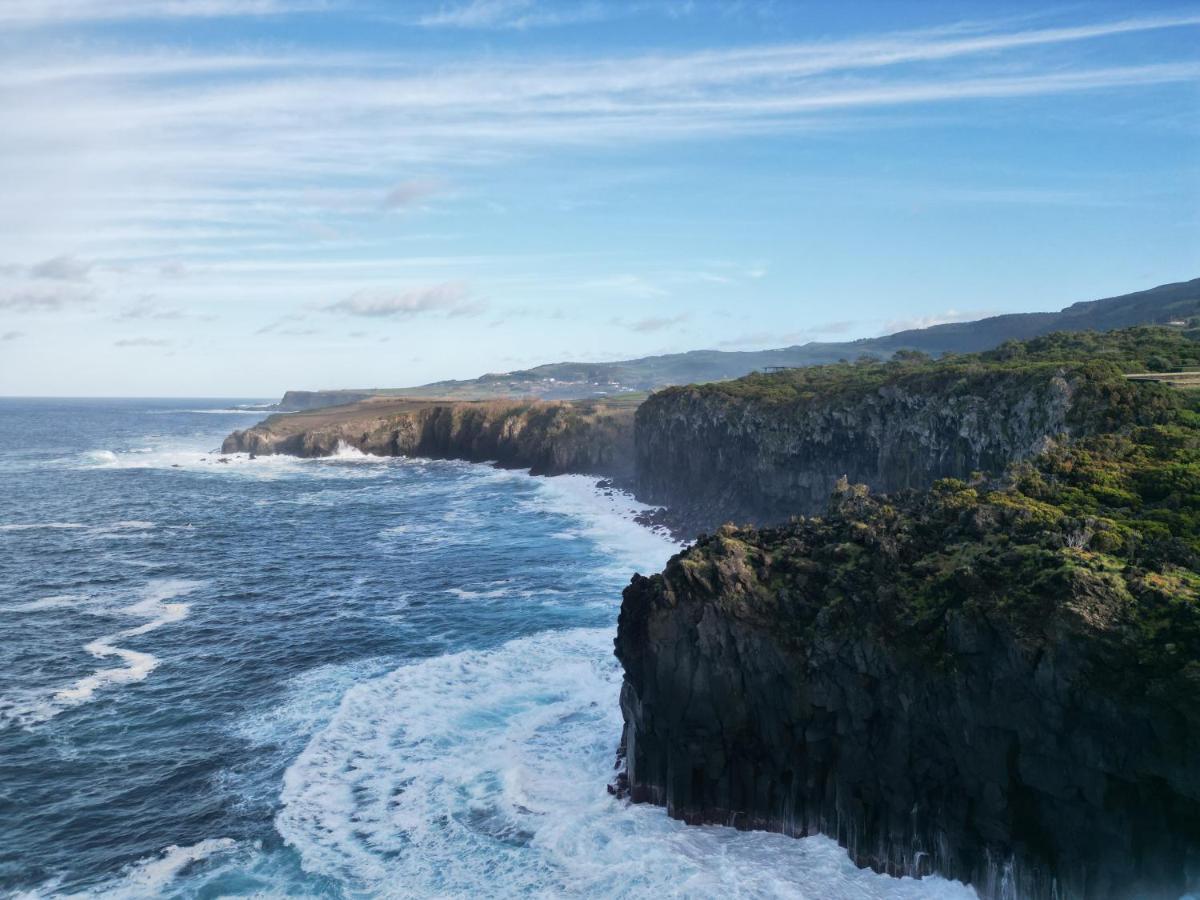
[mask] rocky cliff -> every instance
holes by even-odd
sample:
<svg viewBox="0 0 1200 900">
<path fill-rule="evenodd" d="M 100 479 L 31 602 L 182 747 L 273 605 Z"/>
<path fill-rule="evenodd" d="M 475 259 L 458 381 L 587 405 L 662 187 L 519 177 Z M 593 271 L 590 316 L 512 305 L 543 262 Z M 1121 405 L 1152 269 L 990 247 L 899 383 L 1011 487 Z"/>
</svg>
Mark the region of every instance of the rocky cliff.
<svg viewBox="0 0 1200 900">
<path fill-rule="evenodd" d="M 491 461 L 507 467 L 530 468 L 534 474 L 587 473 L 627 479 L 632 475 L 633 407 L 593 402 L 450 402 L 395 400 L 373 400 L 353 405 L 304 414 L 271 417 L 253 428 L 232 433 L 223 443 L 223 453 L 286 454 L 311 457 L 331 455 L 344 445 L 375 455 L 462 459 L 472 461 Z"/>
<path fill-rule="evenodd" d="M 374 394 L 369 391 L 340 390 L 310 391 L 288 390 L 275 407 L 279 410 L 286 412 L 305 411 L 359 402 L 370 398 Z"/>
<path fill-rule="evenodd" d="M 932 362 L 915 358 L 776 374 L 655 394 L 638 413 L 639 486 L 648 499 L 682 505 L 699 525 L 734 518 L 768 521 L 815 510 L 828 486 L 837 486 L 825 515 L 764 529 L 724 527 L 671 560 L 661 575 L 634 578 L 623 599 L 615 650 L 624 667 L 621 790 L 687 821 L 836 837 L 858 864 L 894 874 L 940 874 L 972 883 L 985 900 L 1175 898 L 1200 886 L 1200 491 L 1200 404 L 1195 396 L 1129 380 L 1122 373 L 1189 364 L 1199 346 L 1196 334 L 1139 328 L 1114 335 L 1054 336 L 973 357 Z M 857 480 L 894 493 L 880 497 Z"/>
<path fill-rule="evenodd" d="M 624 595 L 615 650 L 624 667 L 623 791 L 687 821 L 836 837 L 857 864 L 896 874 L 938 873 L 974 884 L 983 900 L 1177 898 L 1200 885 L 1200 414 L 1182 407 L 1151 424 L 1127 426 L 1049 448 L 997 481 L 938 480 L 929 491 L 882 499 L 842 480 L 826 516 L 762 530 L 725 527 L 671 560 L 661 575 L 634 578 Z M 1138 411 L 1172 400 L 1152 392 L 1130 398 Z M 1108 394 L 1109 411 L 1140 416 Z M 1086 417 L 1096 427 L 1104 416 L 1092 408 Z"/>
<path fill-rule="evenodd" d="M 994 471 L 1045 450 L 1053 441 L 1089 433 L 1106 423 L 1102 411 L 1114 398 L 1124 403 L 1131 390 L 1116 371 L 1098 372 L 1096 367 L 1048 362 L 1018 367 L 981 365 L 975 360 L 931 365 L 869 362 L 758 376 L 727 383 L 671 388 L 653 394 L 637 412 L 636 437 L 637 494 L 644 502 L 665 505 L 695 532 L 729 521 L 763 524 L 820 511 L 840 476 L 886 492 L 926 487 L 939 477 L 968 477 L 973 471 Z"/>
</svg>

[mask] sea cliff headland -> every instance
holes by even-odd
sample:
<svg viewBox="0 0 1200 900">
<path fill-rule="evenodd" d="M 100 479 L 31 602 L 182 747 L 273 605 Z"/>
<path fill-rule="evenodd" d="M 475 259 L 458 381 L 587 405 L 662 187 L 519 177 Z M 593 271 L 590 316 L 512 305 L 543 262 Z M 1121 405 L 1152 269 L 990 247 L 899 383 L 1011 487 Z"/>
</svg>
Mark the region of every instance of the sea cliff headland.
<svg viewBox="0 0 1200 900">
<path fill-rule="evenodd" d="M 858 864 L 894 874 L 940 874 L 971 883 L 983 898 L 1177 898 L 1200 880 L 1200 548 L 1200 400 L 1192 393 L 1124 377 L 1152 352 L 1175 367 L 1195 360 L 1200 334 L 1139 329 L 1105 336 L 1053 336 L 973 358 L 909 362 L 913 370 L 881 377 L 879 372 L 786 373 L 675 393 L 664 401 L 716 439 L 693 439 L 693 446 L 713 448 L 680 486 L 710 504 L 728 497 L 746 511 L 778 516 L 780 497 L 829 475 L 820 446 L 843 447 L 848 471 L 897 489 L 979 465 L 987 470 L 884 496 L 841 479 L 822 515 L 768 528 L 723 526 L 671 560 L 661 575 L 635 577 L 624 594 L 615 649 L 625 669 L 622 792 L 685 820 L 837 838 Z M 749 475 L 737 482 L 721 447 L 742 446 L 750 473 L 764 465 L 763 447 L 792 462 L 793 479 L 780 482 Z M 805 510 L 814 494 L 791 493 L 796 509 Z M 812 466 L 794 448 L 799 440 L 820 463 Z M 859 422 L 858 441 L 834 437 Z M 825 379 L 824 389 L 808 397 L 804 388 Z M 658 446 L 639 435 L 640 454 Z"/>
<path fill-rule="evenodd" d="M 341 446 L 350 446 L 365 453 L 384 456 L 415 456 L 494 462 L 504 467 L 527 468 L 534 474 L 590 473 L 627 481 L 633 474 L 633 413 L 640 398 L 584 401 L 454 401 L 377 398 L 295 414 L 272 416 L 252 428 L 232 433 L 223 443 L 222 453 L 285 454 L 308 457 L 332 455 Z"/>
</svg>

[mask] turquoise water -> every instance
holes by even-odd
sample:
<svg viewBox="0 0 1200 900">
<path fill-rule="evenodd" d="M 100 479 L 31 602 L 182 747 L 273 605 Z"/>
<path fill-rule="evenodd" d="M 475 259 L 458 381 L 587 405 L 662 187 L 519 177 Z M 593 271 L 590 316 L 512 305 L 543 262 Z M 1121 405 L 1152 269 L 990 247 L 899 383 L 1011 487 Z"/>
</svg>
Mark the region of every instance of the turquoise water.
<svg viewBox="0 0 1200 900">
<path fill-rule="evenodd" d="M 611 650 L 621 589 L 632 572 L 660 569 L 675 545 L 631 522 L 638 505 L 581 477 L 543 478 L 466 463 L 367 458 L 351 451 L 327 460 L 217 458 L 222 435 L 262 417 L 229 401 L 0 401 L 0 896 L 593 896 L 966 897 L 974 894 L 947 882 L 898 880 L 855 869 L 831 841 L 681 826 L 658 809 L 625 805 L 606 794 L 620 730 L 619 669 Z"/>
</svg>

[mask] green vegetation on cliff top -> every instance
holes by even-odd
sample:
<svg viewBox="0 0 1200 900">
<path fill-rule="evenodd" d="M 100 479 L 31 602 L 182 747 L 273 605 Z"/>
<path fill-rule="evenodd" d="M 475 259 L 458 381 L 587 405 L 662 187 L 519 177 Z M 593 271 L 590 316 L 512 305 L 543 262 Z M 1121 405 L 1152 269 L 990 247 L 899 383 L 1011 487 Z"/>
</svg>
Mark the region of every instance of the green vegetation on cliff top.
<svg viewBox="0 0 1200 900">
<path fill-rule="evenodd" d="M 854 362 L 754 373 L 735 380 L 667 389 L 662 394 L 693 391 L 702 396 L 737 398 L 778 405 L 832 400 L 861 394 L 897 383 L 915 391 L 942 388 L 960 381 L 964 387 L 977 387 L 981 381 L 1026 373 L 1030 375 L 1047 374 L 1062 368 L 1081 374 L 1089 384 L 1119 384 L 1126 373 L 1169 370 L 1200 365 L 1200 328 L 1174 328 L 1144 326 L 1112 332 L 1059 332 L 1023 342 L 1010 341 L 993 350 L 970 355 L 946 355 L 935 360 L 919 352 L 901 351 L 885 362 L 868 356 Z"/>
<path fill-rule="evenodd" d="M 1060 445 L 1001 474 L 938 481 L 930 491 L 875 498 L 862 486 L 839 485 L 826 516 L 763 530 L 724 528 L 681 556 L 675 570 L 713 585 L 736 571 L 739 586 L 727 591 L 748 615 L 778 615 L 801 637 L 818 623 L 861 630 L 865 623 L 937 660 L 945 630 L 955 618 L 974 615 L 1015 630 L 1034 647 L 1066 632 L 1086 635 L 1114 667 L 1108 675 L 1129 682 L 1119 689 L 1168 691 L 1196 707 L 1200 696 L 1200 393 L 1106 378 L 1106 370 L 1141 371 L 1152 356 L 1168 367 L 1193 364 L 1200 351 L 1199 333 L 1142 328 L 1106 335 L 1054 335 L 973 357 L 936 363 L 911 359 L 883 365 L 829 367 L 825 373 L 791 372 L 751 379 L 751 386 L 802 390 L 824 378 L 885 379 L 908 367 L 943 375 L 967 367 L 1025 367 L 1087 359 L 1088 375 L 1101 378 L 1104 390 L 1122 390 L 1120 402 L 1153 407 L 1154 415 L 1118 419 L 1111 430 Z"/>
</svg>

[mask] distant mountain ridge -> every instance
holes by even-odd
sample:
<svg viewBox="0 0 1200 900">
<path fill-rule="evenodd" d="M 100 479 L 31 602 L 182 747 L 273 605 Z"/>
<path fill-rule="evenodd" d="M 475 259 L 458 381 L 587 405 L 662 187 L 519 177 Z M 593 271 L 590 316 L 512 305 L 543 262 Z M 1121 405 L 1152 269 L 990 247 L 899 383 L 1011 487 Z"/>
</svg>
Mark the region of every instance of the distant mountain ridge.
<svg viewBox="0 0 1200 900">
<path fill-rule="evenodd" d="M 1057 331 L 1106 331 L 1142 324 L 1165 324 L 1173 320 L 1182 320 L 1200 314 L 1200 278 L 1164 285 L 1142 291 L 1098 300 L 1077 302 L 1058 312 L 1005 314 L 974 321 L 943 324 L 854 343 L 866 343 L 885 350 L 917 349 L 932 353 L 959 352 L 975 352 L 992 348 L 1007 340 L 1023 340 Z"/>
<path fill-rule="evenodd" d="M 306 392 L 291 390 L 278 407 L 282 410 L 306 409 L 355 401 L 371 395 L 459 399 L 484 399 L 497 397 L 534 396 L 549 399 L 578 399 L 603 395 L 653 390 L 670 385 L 725 380 L 770 367 L 793 367 L 823 364 L 862 356 L 887 357 L 900 350 L 918 350 L 934 356 L 988 350 L 1009 340 L 1024 340 L 1056 331 L 1109 330 L 1141 324 L 1163 324 L 1200 315 L 1200 277 L 1124 295 L 1075 303 L 1057 312 L 1015 313 L 898 332 L 891 335 L 845 342 L 819 342 L 762 351 L 731 351 L 701 350 L 604 363 L 560 362 L 507 373 L 489 373 L 474 379 L 441 381 L 410 388 Z"/>
</svg>

